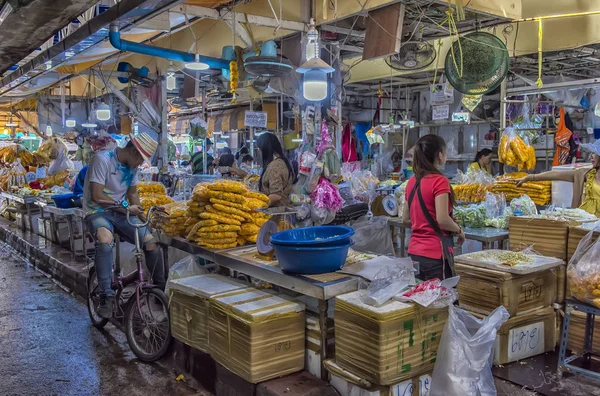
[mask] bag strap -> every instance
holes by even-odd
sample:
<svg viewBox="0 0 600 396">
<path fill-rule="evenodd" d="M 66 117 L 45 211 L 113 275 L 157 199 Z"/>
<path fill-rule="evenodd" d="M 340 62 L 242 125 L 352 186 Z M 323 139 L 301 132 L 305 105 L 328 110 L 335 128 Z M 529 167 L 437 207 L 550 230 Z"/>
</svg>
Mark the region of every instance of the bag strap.
<svg viewBox="0 0 600 396">
<path fill-rule="evenodd" d="M 437 223 L 433 218 L 427 208 L 422 196 L 420 185 L 421 179 L 416 179 L 416 182 L 408 200 L 409 208 L 410 208 L 414 199 L 415 192 L 416 194 L 417 192 L 422 212 L 429 224 L 441 240 L 445 236 L 443 232 Z"/>
</svg>

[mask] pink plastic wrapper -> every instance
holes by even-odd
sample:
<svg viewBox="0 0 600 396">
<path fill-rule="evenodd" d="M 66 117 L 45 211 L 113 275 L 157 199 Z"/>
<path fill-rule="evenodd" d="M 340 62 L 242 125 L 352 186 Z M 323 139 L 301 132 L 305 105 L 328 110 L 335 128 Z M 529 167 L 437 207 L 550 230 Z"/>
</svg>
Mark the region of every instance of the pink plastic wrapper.
<svg viewBox="0 0 600 396">
<path fill-rule="evenodd" d="M 339 211 L 342 207 L 344 202 L 339 192 L 338 188 L 325 178 L 321 178 L 317 187 L 311 194 L 310 197 L 314 205 L 319 208 L 325 208 L 335 212 Z"/>
</svg>

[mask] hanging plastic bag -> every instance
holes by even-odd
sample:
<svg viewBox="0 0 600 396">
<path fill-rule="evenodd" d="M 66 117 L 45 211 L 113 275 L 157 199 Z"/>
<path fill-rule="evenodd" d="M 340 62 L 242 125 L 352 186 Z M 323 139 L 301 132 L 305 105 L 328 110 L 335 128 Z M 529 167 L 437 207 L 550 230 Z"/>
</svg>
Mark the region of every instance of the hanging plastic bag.
<svg viewBox="0 0 600 396">
<path fill-rule="evenodd" d="M 56 159 L 52 162 L 48 171 L 48 175 L 55 175 L 60 173 L 66 170 L 73 169 L 74 166 L 72 160 L 68 159 L 66 151 L 61 151 Z"/>
<path fill-rule="evenodd" d="M 308 176 L 311 172 L 311 170 L 316 159 L 316 153 L 309 150 L 306 150 L 301 153 L 299 157 L 299 173 Z"/>
<path fill-rule="evenodd" d="M 313 164 L 310 174 L 305 183 L 304 187 L 306 192 L 309 194 L 316 190 L 323 172 L 323 162 L 318 161 Z"/>
<path fill-rule="evenodd" d="M 207 274 L 208 272 L 197 263 L 197 257 L 193 255 L 188 255 L 174 264 L 174 265 L 170 267 L 168 275 L 168 281 L 165 290 L 165 294 L 169 297 L 170 282 L 174 280 L 199 275 Z"/>
<path fill-rule="evenodd" d="M 395 254 L 393 245 L 391 229 L 387 223 L 389 217 L 385 216 L 374 217 L 364 216 L 356 221 L 352 226 L 355 231 L 353 250 L 374 254 L 391 256 Z"/>
<path fill-rule="evenodd" d="M 496 395 L 496 390 L 491 370 L 492 369 L 493 355 L 497 332 L 502 325 L 510 316 L 504 306 L 497 307 L 487 318 L 479 319 L 462 309 L 449 305 L 449 314 L 438 349 L 437 357 L 432 377 L 432 383 L 430 391 L 430 396 L 489 396 Z"/>
<path fill-rule="evenodd" d="M 594 239 L 594 230 L 592 230 L 581 240 L 567 267 L 567 274 L 568 286 L 573 296 L 581 301 L 592 304 L 597 307 L 600 307 L 600 239 Z"/>
<path fill-rule="evenodd" d="M 461 102 L 468 110 L 472 112 L 478 105 L 482 100 L 482 95 L 463 95 L 462 101 Z"/>
</svg>

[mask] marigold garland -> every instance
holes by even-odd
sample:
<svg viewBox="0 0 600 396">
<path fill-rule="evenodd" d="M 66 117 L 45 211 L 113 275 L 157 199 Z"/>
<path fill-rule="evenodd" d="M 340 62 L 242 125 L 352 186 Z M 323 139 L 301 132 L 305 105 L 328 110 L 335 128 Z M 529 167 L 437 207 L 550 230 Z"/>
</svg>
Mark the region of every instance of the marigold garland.
<svg viewBox="0 0 600 396">
<path fill-rule="evenodd" d="M 231 61 L 230 64 L 230 90 L 233 95 L 232 100 L 231 102 L 235 104 L 236 102 L 236 92 L 238 85 L 238 78 L 239 78 L 237 61 Z"/>
</svg>

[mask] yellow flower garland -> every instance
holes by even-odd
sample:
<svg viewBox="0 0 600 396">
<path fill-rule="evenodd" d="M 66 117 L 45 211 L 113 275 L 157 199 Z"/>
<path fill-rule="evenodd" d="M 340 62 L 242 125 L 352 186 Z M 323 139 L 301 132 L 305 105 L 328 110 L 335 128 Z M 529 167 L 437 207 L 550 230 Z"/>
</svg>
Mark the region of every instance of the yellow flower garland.
<svg viewBox="0 0 600 396">
<path fill-rule="evenodd" d="M 232 103 L 236 104 L 236 92 L 238 85 L 238 78 L 239 78 L 237 61 L 231 61 L 230 64 L 230 90 L 233 95 L 232 99 Z"/>
</svg>

